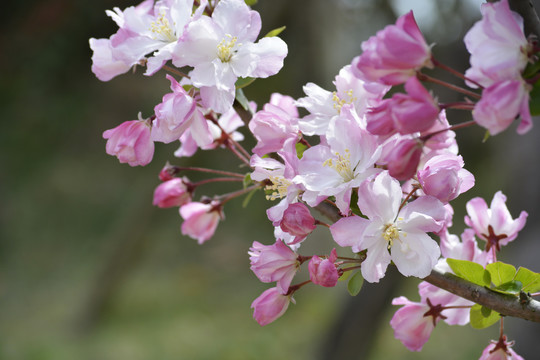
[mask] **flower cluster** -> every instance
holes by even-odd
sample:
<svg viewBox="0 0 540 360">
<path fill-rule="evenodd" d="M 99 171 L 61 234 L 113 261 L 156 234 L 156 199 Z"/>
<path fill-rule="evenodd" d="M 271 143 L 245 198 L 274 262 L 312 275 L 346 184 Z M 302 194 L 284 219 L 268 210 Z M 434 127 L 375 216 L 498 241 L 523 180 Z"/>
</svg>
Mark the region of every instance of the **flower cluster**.
<svg viewBox="0 0 540 360">
<path fill-rule="evenodd" d="M 461 78 L 470 89 L 452 85 L 424 74 L 423 69 L 437 67 L 456 73 L 437 60 L 418 27 L 412 12 L 405 14 L 362 44 L 363 52 L 340 70 L 330 91 L 310 82 L 303 87 L 305 96 L 297 99 L 276 92 L 257 112 L 257 105 L 246 100 L 241 88 L 256 79 L 275 75 L 282 67 L 288 46 L 279 38 L 271 35 L 258 40 L 262 18 L 242 0 L 199 1 L 189 0 L 147 0 L 137 6 L 107 12 L 120 28 L 110 39 L 89 39 L 93 54 L 92 71 L 105 82 L 137 65 L 146 67 L 145 75 L 153 75 L 163 68 L 172 91 L 164 95 L 151 117 L 128 121 L 104 133 L 107 152 L 131 166 L 151 163 L 155 142 L 181 142 L 176 157 L 191 157 L 198 149 L 209 150 L 224 146 L 249 168 L 248 175 L 232 171 L 166 165 L 158 176 L 162 182 L 154 191 L 154 206 L 178 208 L 183 221 L 180 231 L 202 243 L 213 237 L 228 200 L 262 190 L 272 205 L 265 211 L 275 230 L 270 246 L 255 240 L 249 250 L 250 268 L 262 283 L 276 283 L 253 301 L 254 319 L 261 325 L 268 325 L 286 312 L 295 292 L 310 283 L 333 288 L 344 275 L 353 272 L 370 282 L 380 282 L 391 263 L 402 275 L 426 278 L 434 269 L 452 273 L 446 259 L 466 260 L 485 266 L 495 262 L 501 247 L 514 240 L 526 223 L 526 211 L 514 220 L 505 205 L 506 197 L 500 192 L 496 193 L 489 209 L 484 199 L 474 198 L 467 203 L 466 229 L 460 238 L 450 233 L 454 213 L 451 202 L 474 186 L 475 180 L 458 149 L 455 130 L 477 124 L 494 135 L 506 129 L 518 117 L 522 118 L 517 130 L 522 135 L 532 127 L 529 105 L 530 79 L 524 75 L 527 63 L 533 59 L 533 44 L 524 36 L 522 19 L 508 8 L 508 0 L 482 5 L 482 17 L 465 36 L 465 43 L 471 55 L 471 67 Z M 396 337 L 410 350 L 419 352 L 440 320 L 454 326 L 469 323 L 469 310 L 473 303 L 423 281 L 419 286 L 420 302 L 414 302 L 400 296 L 392 304 L 402 306 L 390 321 Z M 323 254 L 300 255 L 300 248 L 319 227 L 326 228 L 338 249 L 331 247 Z M 238 191 L 195 200 L 195 189 L 213 182 L 235 182 L 244 185 Z M 463 102 L 444 104 L 424 86 L 433 81 L 467 96 Z M 452 108 L 472 110 L 473 122 L 450 125 L 445 111 Z M 500 351 L 519 359 L 502 334 L 499 342 L 487 346 L 482 359 Z M 239 130 L 244 124 L 257 143 L 249 152 L 240 143 L 245 136 Z M 194 171 L 221 176 L 193 182 L 179 173 Z M 307 261 L 309 279 L 293 284 L 300 268 Z M 317 209 L 333 221 L 329 224 L 313 217 L 312 209 Z M 403 92 L 388 90 L 403 84 Z M 481 249 L 476 239 L 486 242 Z"/>
</svg>

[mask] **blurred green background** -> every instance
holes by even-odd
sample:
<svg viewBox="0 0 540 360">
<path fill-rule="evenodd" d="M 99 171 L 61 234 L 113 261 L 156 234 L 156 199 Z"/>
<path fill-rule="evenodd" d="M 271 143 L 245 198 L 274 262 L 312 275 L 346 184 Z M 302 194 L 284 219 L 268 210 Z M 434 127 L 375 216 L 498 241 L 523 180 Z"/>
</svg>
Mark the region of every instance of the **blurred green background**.
<svg viewBox="0 0 540 360">
<path fill-rule="evenodd" d="M 142 113 L 148 117 L 170 87 L 162 72 L 149 79 L 137 71 L 103 84 L 92 75 L 88 37 L 107 38 L 117 29 L 104 10 L 137 4 L 126 0 L 98 1 L 41 0 L 9 3 L 2 13 L 0 40 L 0 112 L 0 359 L 106 359 L 331 359 L 339 357 L 381 359 L 477 358 L 490 339 L 498 336 L 495 328 L 482 332 L 439 324 L 422 353 L 410 353 L 394 338 L 388 322 L 394 310 L 390 304 L 392 296 L 406 294 L 415 301 L 417 280 L 389 276 L 378 286 L 369 286 L 355 299 L 349 298 L 343 283 L 333 290 L 310 286 L 295 295 L 297 305 L 290 307 L 285 316 L 269 326 L 261 327 L 251 318 L 250 304 L 265 288 L 250 271 L 247 250 L 254 240 L 268 244 L 273 241 L 272 228 L 263 211 L 268 205 L 261 196 L 254 197 L 247 212 L 239 200 L 230 202 L 215 237 L 202 246 L 180 234 L 181 220 L 176 209 L 156 209 L 151 204 L 158 173 L 167 160 L 179 165 L 237 167 L 234 157 L 223 151 L 200 153 L 192 159 L 173 159 L 172 154 L 178 144 L 158 145 L 153 163 L 145 167 L 132 168 L 105 154 L 102 132 Z M 256 81 L 245 93 L 262 107 L 273 91 L 301 98 L 303 85 L 310 80 L 328 89 L 337 71 L 359 53 L 361 42 L 412 7 L 429 43 L 436 42 L 434 54 L 462 71 L 467 68 L 467 56 L 460 39 L 479 14 L 477 1 L 410 1 L 312 0 L 308 1 L 262 0 L 254 8 L 262 13 L 263 33 L 286 24 L 282 37 L 290 47 L 283 71 L 273 78 Z M 509 205 L 514 217 L 523 209 L 530 212 L 528 231 L 520 242 L 540 243 L 534 235 L 538 195 L 537 126 L 533 133 L 519 139 L 512 130 L 481 145 L 482 130 L 464 131 L 460 144 L 467 168 L 477 174 L 477 187 L 457 200 L 454 233 L 461 234 L 464 203 L 474 196 L 483 196 L 489 201 L 498 188 L 510 196 Z M 528 339 L 538 339 L 538 326 L 526 327 L 522 321 L 509 319 L 509 339 L 517 339 L 516 350 L 522 355 L 537 354 Z M 535 251 L 509 251 L 506 258 L 538 271 L 538 244 Z M 306 246 L 306 253 L 315 248 L 326 252 L 333 246 L 327 232 L 319 229 Z M 454 122 L 465 120 L 456 112 Z"/>
</svg>

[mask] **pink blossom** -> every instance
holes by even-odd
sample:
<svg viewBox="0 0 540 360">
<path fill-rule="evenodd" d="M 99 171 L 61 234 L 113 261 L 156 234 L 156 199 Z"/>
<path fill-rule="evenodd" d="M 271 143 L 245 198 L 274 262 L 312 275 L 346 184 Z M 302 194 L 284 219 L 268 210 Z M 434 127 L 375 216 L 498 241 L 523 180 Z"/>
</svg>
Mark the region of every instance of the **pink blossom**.
<svg viewBox="0 0 540 360">
<path fill-rule="evenodd" d="M 303 134 L 308 135 L 325 135 L 332 119 L 341 114 L 346 108 L 349 112 L 353 112 L 362 119 L 368 107 L 378 105 L 383 96 L 385 95 L 389 87 L 373 82 L 369 83 L 355 77 L 352 73 L 351 66 L 347 65 L 341 69 L 339 73 L 335 78 L 334 83 L 336 90 L 332 92 L 324 89 L 313 83 L 307 83 L 303 88 L 304 92 L 307 96 L 297 100 L 297 105 L 306 109 L 310 114 L 298 120 L 299 127 Z"/>
<path fill-rule="evenodd" d="M 517 131 L 520 135 L 529 131 L 532 127 L 532 121 L 529 106 L 529 91 L 527 85 L 521 80 L 507 80 L 494 83 L 483 91 L 482 97 L 475 106 L 473 112 L 473 118 L 479 125 L 489 130 L 491 135 L 497 134 L 509 127 L 519 114 L 522 117 Z"/>
<path fill-rule="evenodd" d="M 392 318 L 390 324 L 394 331 L 394 337 L 401 341 L 410 351 L 421 351 L 422 347 L 428 340 L 436 324 L 443 316 L 440 315 L 441 307 L 432 307 L 425 303 L 413 302 L 402 296 L 392 300 L 392 305 L 404 305 L 402 308 L 398 309 Z"/>
<path fill-rule="evenodd" d="M 432 67 L 430 46 L 428 46 L 416 23 L 412 11 L 396 19 L 396 24 L 387 26 L 362 44 L 363 53 L 359 56 L 353 59 L 352 65 L 353 73 L 358 77 L 367 81 L 373 81 L 382 83 L 388 85 L 396 85 L 404 82 L 415 74 L 415 72 L 425 66 Z"/>
<path fill-rule="evenodd" d="M 524 358 L 517 354 L 511 347 L 514 343 L 513 341 L 507 342 L 506 335 L 503 335 L 498 342 L 492 341 L 483 351 L 479 360 L 524 360 Z"/>
<path fill-rule="evenodd" d="M 253 318 L 262 326 L 266 325 L 274 321 L 285 313 L 290 303 L 295 301 L 290 297 L 292 296 L 282 294 L 278 288 L 274 287 L 266 290 L 257 298 L 252 303 L 250 307 L 254 309 Z"/>
<path fill-rule="evenodd" d="M 405 88 L 407 94 L 396 93 L 391 99 L 384 100 L 379 106 L 373 108 L 366 113 L 367 123 L 367 130 L 376 135 L 387 135 L 397 130 L 400 134 L 408 134 L 425 131 L 431 128 L 438 116 L 440 110 L 436 102 L 428 91 L 427 91 L 415 76 L 406 81 Z"/>
<path fill-rule="evenodd" d="M 265 104 L 262 111 L 257 111 L 249 123 L 249 128 L 257 140 L 257 144 L 253 149 L 253 153 L 262 156 L 269 153 L 278 151 L 283 149 L 283 145 L 287 140 L 292 139 L 296 142 L 299 137 L 299 131 L 297 123 L 298 112 L 294 106 L 293 99 L 279 94 L 273 94 L 270 103 Z M 282 103 L 285 108 L 282 108 L 278 105 Z"/>
<path fill-rule="evenodd" d="M 326 259 L 322 259 L 316 255 L 312 257 L 308 265 L 309 272 L 311 281 L 316 284 L 326 287 L 333 287 L 337 284 L 339 276 L 335 263 L 337 259 L 337 253 L 335 247 L 331 252 L 330 256 Z"/>
<path fill-rule="evenodd" d="M 499 251 L 501 246 L 506 245 L 517 237 L 518 233 L 525 225 L 528 214 L 524 211 L 521 212 L 519 218 L 513 219 L 506 205 L 506 196 L 499 190 L 494 196 L 489 209 L 484 199 L 477 197 L 470 200 L 466 205 L 468 215 L 465 218 L 465 223 L 469 226 L 473 228 L 477 236 L 487 242 L 485 251 L 489 251 L 492 247 Z"/>
<path fill-rule="evenodd" d="M 277 281 L 277 287 L 283 294 L 287 293 L 288 289 L 293 278 L 300 265 L 297 254 L 286 245 L 281 240 L 277 240 L 273 245 L 264 245 L 256 241 L 253 244 L 249 252 L 250 257 L 251 269 L 260 280 L 265 283 Z"/>
<path fill-rule="evenodd" d="M 331 120 L 326 137 L 327 145 L 321 144 L 311 147 L 304 152 L 298 166 L 298 174 L 292 181 L 304 186 L 306 190 L 301 197 L 309 206 L 315 206 L 326 197 L 335 195 L 337 205 L 342 214 L 348 214 L 352 189 L 359 186 L 360 182 L 381 171 L 373 166 L 380 156 L 381 149 L 375 136 L 362 129 L 351 112 L 346 112 Z"/>
<path fill-rule="evenodd" d="M 395 143 L 394 147 L 384 160 L 382 161 L 386 163 L 390 175 L 396 179 L 403 181 L 412 178 L 416 172 L 419 164 L 422 153 L 422 144 L 415 139 L 409 138 L 403 138 Z"/>
<path fill-rule="evenodd" d="M 421 133 L 421 137 L 428 136 L 430 137 L 424 142 L 424 147 L 430 150 L 442 150 L 453 153 L 457 155 L 458 153 L 458 146 L 456 140 L 455 141 L 456 135 L 453 130 L 448 130 L 450 126 L 446 116 L 446 112 L 444 109 L 439 113 L 439 117 L 438 121 L 435 121 L 432 127 L 426 131 Z M 429 135 L 434 134 L 436 135 Z"/>
<path fill-rule="evenodd" d="M 467 48 L 471 55 L 470 61 L 471 67 L 466 73 L 467 77 L 479 83 L 485 87 L 491 86 L 494 82 L 519 79 L 528 62 L 528 43 L 523 30 L 523 20 L 520 15 L 510 10 L 508 0 L 502 0 L 492 3 L 482 4 L 481 11 L 483 17 L 469 31 L 465 36 L 464 41 Z"/>
<path fill-rule="evenodd" d="M 367 249 L 367 257 L 361 266 L 362 275 L 367 282 L 378 282 L 384 275 L 388 265 L 392 260 L 400 272 L 406 276 L 414 276 L 422 278 L 428 275 L 436 264 L 440 254 L 439 245 L 425 232 L 437 232 L 443 227 L 445 212 L 443 204 L 435 198 L 430 196 L 423 196 L 409 203 L 400 209 L 402 198 L 402 192 L 400 184 L 386 172 L 382 172 L 372 180 L 368 180 L 362 183 L 358 190 L 358 207 L 367 219 L 355 215 L 343 218 L 333 224 L 330 228 L 334 240 L 341 246 L 351 246 L 353 252 L 358 252 Z"/>
<path fill-rule="evenodd" d="M 475 179 L 471 173 L 463 168 L 464 164 L 462 157 L 447 152 L 446 154 L 436 155 L 427 160 L 422 169 L 417 172 L 417 177 L 422 189 L 426 195 L 430 195 L 438 198 L 441 202 L 446 203 L 454 199 L 460 194 L 468 190 L 474 186 Z"/>
<path fill-rule="evenodd" d="M 283 231 L 295 236 L 295 240 L 291 244 L 300 242 L 306 238 L 316 227 L 315 220 L 312 216 L 308 208 L 302 203 L 294 203 L 289 205 L 285 211 L 284 211 L 280 226 Z"/>
<path fill-rule="evenodd" d="M 181 227 L 182 234 L 187 235 L 194 239 L 198 240 L 198 244 L 202 244 L 213 236 L 220 220 L 223 216 L 219 207 L 219 203 L 212 201 L 210 204 L 198 202 L 191 202 L 184 205 L 179 208 L 180 214 L 184 220 Z"/>
<path fill-rule="evenodd" d="M 91 38 L 89 41 L 90 47 L 93 52 L 92 59 L 92 67 L 91 69 L 98 79 L 102 81 L 108 81 L 117 76 L 118 75 L 128 72 L 132 66 L 131 64 L 127 64 L 123 61 L 115 59 L 112 52 L 111 44 L 111 40 L 107 39 L 99 39 Z"/>
<path fill-rule="evenodd" d="M 107 154 L 116 156 L 121 163 L 127 163 L 131 166 L 146 165 L 152 161 L 154 150 L 154 144 L 151 138 L 151 130 L 147 120 L 137 120 L 127 121 L 112 129 L 106 130 L 103 134 L 103 138 L 107 139 L 106 148 Z"/>
<path fill-rule="evenodd" d="M 183 179 L 178 178 L 174 178 L 163 182 L 155 189 L 154 194 L 153 201 L 153 205 L 157 206 L 161 208 L 166 208 L 170 207 L 181 206 L 191 201 L 191 195 Z"/>
<path fill-rule="evenodd" d="M 283 65 L 283 60 L 287 53 L 287 44 L 277 37 L 266 37 L 255 43 L 261 27 L 261 22 L 259 13 L 250 9 L 243 0 L 222 0 L 216 6 L 211 17 L 203 16 L 189 23 L 185 31 L 184 36 L 175 49 L 173 56 L 173 64 L 179 67 L 188 66 L 195 67 L 190 75 L 194 86 L 199 87 L 201 91 L 202 104 L 206 107 L 220 113 L 227 111 L 232 105 L 235 95 L 235 83 L 239 77 L 263 78 L 276 74 Z"/>
</svg>

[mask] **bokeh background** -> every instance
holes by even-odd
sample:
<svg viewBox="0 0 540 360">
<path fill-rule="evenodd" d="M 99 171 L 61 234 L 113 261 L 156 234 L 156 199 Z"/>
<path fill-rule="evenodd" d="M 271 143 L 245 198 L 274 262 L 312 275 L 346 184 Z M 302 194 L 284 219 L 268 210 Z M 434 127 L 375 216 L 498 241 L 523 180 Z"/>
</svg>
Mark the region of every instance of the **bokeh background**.
<svg viewBox="0 0 540 360">
<path fill-rule="evenodd" d="M 180 234 L 181 219 L 175 209 L 158 209 L 151 206 L 153 190 L 159 181 L 156 175 L 168 159 L 176 165 L 236 168 L 235 158 L 224 151 L 201 153 L 191 159 L 172 159 L 176 144 L 158 144 L 153 163 L 143 168 L 130 167 L 105 154 L 102 132 L 142 113 L 148 117 L 170 87 L 162 72 L 151 78 L 129 73 L 103 84 L 91 72 L 89 37 L 109 37 L 117 28 L 103 10 L 134 5 L 135 1 L 30 0 L 3 5 L 0 39 L 0 359 L 58 360 L 69 359 L 330 359 L 346 357 L 352 359 L 476 359 L 490 339 L 498 338 L 497 326 L 484 331 L 439 324 L 422 353 L 410 353 L 394 338 L 388 322 L 395 310 L 390 304 L 392 297 L 404 294 L 417 301 L 417 279 L 403 279 L 392 272 L 377 286 L 367 285 L 357 297 L 350 298 L 343 283 L 333 290 L 310 286 L 295 294 L 297 305 L 290 307 L 285 316 L 269 326 L 261 327 L 251 318 L 250 302 L 266 289 L 249 270 L 248 248 L 253 241 L 272 243 L 272 229 L 263 211 L 268 205 L 261 195 L 253 198 L 247 211 L 239 200 L 230 202 L 215 237 L 202 246 Z M 260 0 L 254 8 L 262 13 L 263 33 L 286 24 L 282 37 L 290 46 L 283 71 L 273 78 L 256 81 L 245 93 L 262 107 L 273 91 L 301 98 L 303 84 L 312 81 L 330 90 L 337 71 L 359 53 L 361 42 L 412 8 L 436 56 L 457 69 L 466 70 L 468 57 L 460 40 L 479 15 L 480 0 Z M 539 125 L 531 133 L 519 137 L 512 129 L 482 144 L 483 130 L 469 129 L 457 134 L 467 168 L 477 175 L 477 186 L 455 202 L 454 234 L 461 234 L 464 203 L 476 195 L 489 201 L 498 189 L 509 196 L 508 206 L 515 217 L 522 209 L 530 212 L 529 223 L 514 245 L 504 250 L 501 258 L 540 272 L 539 256 Z M 518 353 L 529 359 L 537 358 L 540 325 L 508 318 L 506 330 Z M 306 250 L 328 251 L 333 246 L 327 232 L 320 230 L 306 243 Z M 448 114 L 453 123 L 468 120 L 463 112 Z M 451 101 L 454 95 L 440 92 L 441 101 Z M 228 189 L 208 188 L 209 193 Z"/>
</svg>

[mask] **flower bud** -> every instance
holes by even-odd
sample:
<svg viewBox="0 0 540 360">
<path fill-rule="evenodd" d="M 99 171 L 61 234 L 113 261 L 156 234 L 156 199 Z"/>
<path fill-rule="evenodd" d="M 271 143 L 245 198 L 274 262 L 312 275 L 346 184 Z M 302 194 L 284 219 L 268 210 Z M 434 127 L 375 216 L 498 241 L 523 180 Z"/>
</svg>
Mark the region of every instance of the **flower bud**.
<svg viewBox="0 0 540 360">
<path fill-rule="evenodd" d="M 181 206 L 191 201 L 191 195 L 186 185 L 182 179 L 178 178 L 174 178 L 160 184 L 155 190 L 153 200 L 153 205 L 161 208 L 165 208 L 177 206 Z"/>
<path fill-rule="evenodd" d="M 308 265 L 309 272 L 311 281 L 316 284 L 326 287 L 333 287 L 337 284 L 339 276 L 335 263 L 337 259 L 337 253 L 334 247 L 330 255 L 327 259 L 322 259 L 316 255 L 312 257 Z"/>
<path fill-rule="evenodd" d="M 151 138 L 151 130 L 146 120 L 137 120 L 127 121 L 112 129 L 106 130 L 103 134 L 103 138 L 108 140 L 106 144 L 106 152 L 110 155 L 116 156 L 121 163 L 127 163 L 131 166 L 146 165 L 152 161 L 154 150 L 154 144 Z"/>
<path fill-rule="evenodd" d="M 280 226 L 282 230 L 296 237 L 293 243 L 298 243 L 307 237 L 316 227 L 315 220 L 311 215 L 309 209 L 302 203 L 294 203 L 289 205 L 287 209 L 284 211 Z"/>
<path fill-rule="evenodd" d="M 416 139 L 401 139 L 391 151 L 387 158 L 387 165 L 390 175 L 396 179 L 402 181 L 410 179 L 416 172 L 422 152 L 422 146 Z"/>
</svg>

